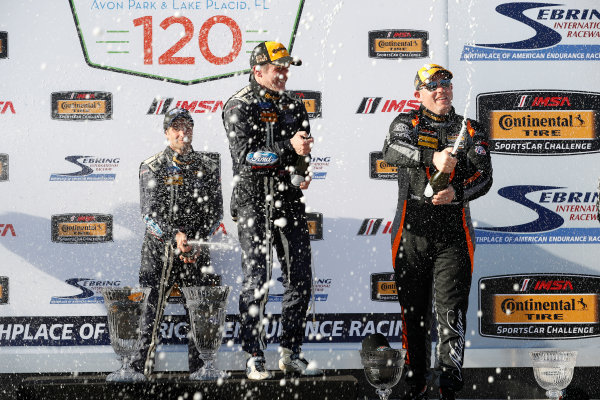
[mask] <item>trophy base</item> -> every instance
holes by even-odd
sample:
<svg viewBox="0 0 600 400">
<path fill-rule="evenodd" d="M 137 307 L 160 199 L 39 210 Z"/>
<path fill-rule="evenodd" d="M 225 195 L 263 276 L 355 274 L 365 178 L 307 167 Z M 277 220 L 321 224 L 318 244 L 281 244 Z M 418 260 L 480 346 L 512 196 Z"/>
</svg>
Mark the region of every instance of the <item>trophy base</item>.
<svg viewBox="0 0 600 400">
<path fill-rule="evenodd" d="M 139 372 L 132 370 L 123 369 L 110 373 L 106 378 L 106 382 L 142 382 L 147 380 L 146 376 Z"/>
<path fill-rule="evenodd" d="M 189 377 L 190 380 L 207 381 L 212 381 L 222 379 L 226 379 L 231 375 L 223 371 L 212 368 L 204 368 L 204 367 L 193 373 Z"/>
</svg>

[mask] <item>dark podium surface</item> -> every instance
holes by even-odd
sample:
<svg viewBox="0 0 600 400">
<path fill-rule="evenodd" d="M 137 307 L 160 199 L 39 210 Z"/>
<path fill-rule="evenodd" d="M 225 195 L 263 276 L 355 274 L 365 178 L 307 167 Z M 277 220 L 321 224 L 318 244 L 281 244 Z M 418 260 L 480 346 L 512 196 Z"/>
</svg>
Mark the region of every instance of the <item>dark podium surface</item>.
<svg viewBox="0 0 600 400">
<path fill-rule="evenodd" d="M 326 399 L 357 400 L 357 379 L 350 375 L 334 375 L 315 378 L 284 377 L 283 373 L 276 374 L 274 379 L 258 382 L 245 379 L 245 373 L 235 371 L 230 378 L 219 382 L 190 381 L 187 374 L 174 373 L 164 374 L 156 374 L 150 382 L 123 383 L 105 382 L 106 374 L 54 375 L 16 375 L 6 376 L 0 382 L 0 399 L 28 400 L 32 399 L 97 400 L 118 399 L 130 400 L 145 399 L 184 400 L 279 399 Z"/>
<path fill-rule="evenodd" d="M 112 399 L 135 400 L 139 399 L 186 400 L 230 400 L 235 399 L 286 400 L 291 399 L 326 400 L 377 400 L 374 388 L 366 381 L 363 370 L 350 370 L 327 370 L 324 377 L 306 378 L 284 376 L 282 372 L 276 371 L 274 379 L 259 382 L 247 380 L 243 371 L 234 371 L 229 379 L 218 382 L 189 381 L 187 373 L 156 373 L 151 381 L 136 383 L 111 383 L 104 381 L 108 373 L 52 374 L 0 374 L 0 400 L 38 400 L 43 399 L 56 400 L 108 400 Z M 458 399 L 546 399 L 545 391 L 538 386 L 534 378 L 532 368 L 466 368 L 464 372 L 465 386 L 457 395 Z M 576 367 L 572 383 L 567 389 L 563 400 L 584 400 L 600 398 L 600 367 Z M 404 393 L 404 386 L 401 381 L 394 389 L 391 399 L 400 399 Z M 429 399 L 438 399 L 437 387 L 430 387 Z"/>
</svg>

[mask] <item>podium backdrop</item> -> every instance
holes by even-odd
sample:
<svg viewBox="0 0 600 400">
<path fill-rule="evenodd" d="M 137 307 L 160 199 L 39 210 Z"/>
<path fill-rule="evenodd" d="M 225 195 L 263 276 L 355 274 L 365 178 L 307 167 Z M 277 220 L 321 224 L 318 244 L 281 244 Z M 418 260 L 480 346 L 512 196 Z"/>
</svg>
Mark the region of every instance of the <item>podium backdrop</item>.
<svg viewBox="0 0 600 400">
<path fill-rule="evenodd" d="M 594 365 L 599 356 L 600 230 L 596 210 L 600 116 L 600 5 L 594 0 L 565 0 L 561 4 L 495 0 L 476 2 L 435 0 L 375 1 L 256 0 L 142 1 L 126 0 L 37 0 L 0 3 L 0 277 L 0 372 L 111 369 L 114 365 L 90 361 L 112 356 L 100 287 L 136 285 L 144 227 L 139 213 L 138 168 L 141 161 L 165 148 L 162 121 L 166 110 L 176 106 L 188 108 L 195 119 L 194 149 L 220 153 L 226 215 L 213 241 L 213 267 L 232 288 L 223 352 L 238 358 L 237 298 L 241 279 L 239 242 L 228 211 L 233 180 L 228 145 L 220 116 L 225 101 L 248 82 L 248 53 L 261 40 L 278 40 L 304 61 L 291 69 L 288 87 L 305 101 L 315 139 L 313 155 L 314 180 L 305 194 L 309 212 L 315 275 L 315 318 L 308 316 L 305 348 L 327 360 L 324 368 L 358 368 L 355 352 L 364 336 L 380 331 L 393 342 L 400 341 L 401 325 L 392 274 L 390 228 L 396 205 L 395 169 L 382 162 L 380 152 L 390 123 L 397 113 L 418 108 L 412 83 L 416 70 L 428 61 L 445 65 L 454 73 L 454 105 L 458 113 L 477 118 L 489 127 L 493 151 L 494 183 L 488 195 L 470 204 L 478 238 L 465 342 L 467 367 L 525 366 L 530 364 L 523 348 L 557 347 L 581 349 L 577 365 Z M 185 352 L 181 298 L 173 297 L 163 327 L 163 352 L 177 357 Z M 283 287 L 276 264 L 267 312 L 274 315 L 267 328 L 272 342 L 276 344 Z"/>
</svg>

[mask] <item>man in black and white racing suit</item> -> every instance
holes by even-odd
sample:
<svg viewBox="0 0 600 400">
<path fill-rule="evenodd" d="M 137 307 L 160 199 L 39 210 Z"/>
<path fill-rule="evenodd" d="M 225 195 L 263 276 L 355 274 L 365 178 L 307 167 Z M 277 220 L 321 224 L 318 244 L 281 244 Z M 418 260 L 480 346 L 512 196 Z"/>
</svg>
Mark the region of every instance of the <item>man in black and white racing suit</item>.
<svg viewBox="0 0 600 400">
<path fill-rule="evenodd" d="M 383 149 L 384 161 L 398 168 L 398 204 L 392 231 L 392 256 L 399 301 L 402 308 L 403 333 L 402 342 L 407 351 L 406 362 L 406 381 L 409 387 L 405 399 L 426 399 L 431 347 L 430 332 L 433 300 L 438 324 L 438 336 L 436 372 L 441 399 L 452 399 L 463 384 L 462 369 L 465 345 L 466 317 L 472 272 L 475 241 L 469 210 L 469 202 L 485 194 L 492 185 L 492 167 L 486 130 L 475 121 L 456 114 L 452 105 L 452 73 L 439 65 L 427 64 L 416 73 L 414 96 L 422 102 L 419 110 L 398 115 L 391 124 Z M 437 193 L 425 193 L 430 178 L 438 171 L 448 174 L 449 180 Z M 452 148 L 457 140 L 457 153 L 453 155 Z"/>
<path fill-rule="evenodd" d="M 285 90 L 289 65 L 300 65 L 301 61 L 292 58 L 282 44 L 275 42 L 263 42 L 254 48 L 250 61 L 252 71 L 249 84 L 231 97 L 224 106 L 223 121 L 229 142 L 235 184 L 231 202 L 232 217 L 237 220 L 238 232 L 242 253 L 243 282 L 239 302 L 242 347 L 249 357 L 246 364 L 247 378 L 254 380 L 270 379 L 273 375 L 266 369 L 264 353 L 266 345 L 263 323 L 272 271 L 274 246 L 281 265 L 284 290 L 282 306 L 279 368 L 285 372 L 307 375 L 320 375 L 322 371 L 306 361 L 300 352 L 304 337 L 306 314 L 311 294 L 311 249 L 302 190 L 308 187 L 309 178 L 301 179 L 298 187 L 291 183 L 291 173 L 299 173 L 295 167 L 308 156 L 313 142 L 306 110 L 302 102 L 292 97 Z"/>
<path fill-rule="evenodd" d="M 152 288 L 143 331 L 144 345 L 139 358 L 133 364 L 135 369 L 149 376 L 153 372 L 156 347 L 160 340 L 160 326 L 167 298 L 175 287 L 215 285 L 215 275 L 203 273 L 202 268 L 210 265 L 210 254 L 207 246 L 189 246 L 188 240 L 208 240 L 220 225 L 223 213 L 219 158 L 217 153 L 195 152 L 192 147 L 193 119 L 186 109 L 175 108 L 166 113 L 163 126 L 168 145 L 165 149 L 141 163 L 139 171 L 141 213 L 146 225 L 146 230 L 142 248 L 139 282 L 141 286 Z M 188 364 L 191 373 L 203 366 L 193 340 L 188 338 Z"/>
</svg>

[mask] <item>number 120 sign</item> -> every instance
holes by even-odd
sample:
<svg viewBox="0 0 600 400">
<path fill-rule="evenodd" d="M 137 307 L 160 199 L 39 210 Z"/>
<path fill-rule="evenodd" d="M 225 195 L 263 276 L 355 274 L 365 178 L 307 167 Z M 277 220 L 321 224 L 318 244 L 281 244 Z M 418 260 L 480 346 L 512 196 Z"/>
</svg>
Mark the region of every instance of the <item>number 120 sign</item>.
<svg viewBox="0 0 600 400">
<path fill-rule="evenodd" d="M 156 1 L 112 0 L 69 0 L 85 60 L 91 67 L 186 85 L 220 79 L 248 72 L 250 52 L 260 41 L 277 40 L 287 45 L 291 52 L 302 11 L 304 0 L 209 0 L 187 1 L 178 0 Z"/>
</svg>

